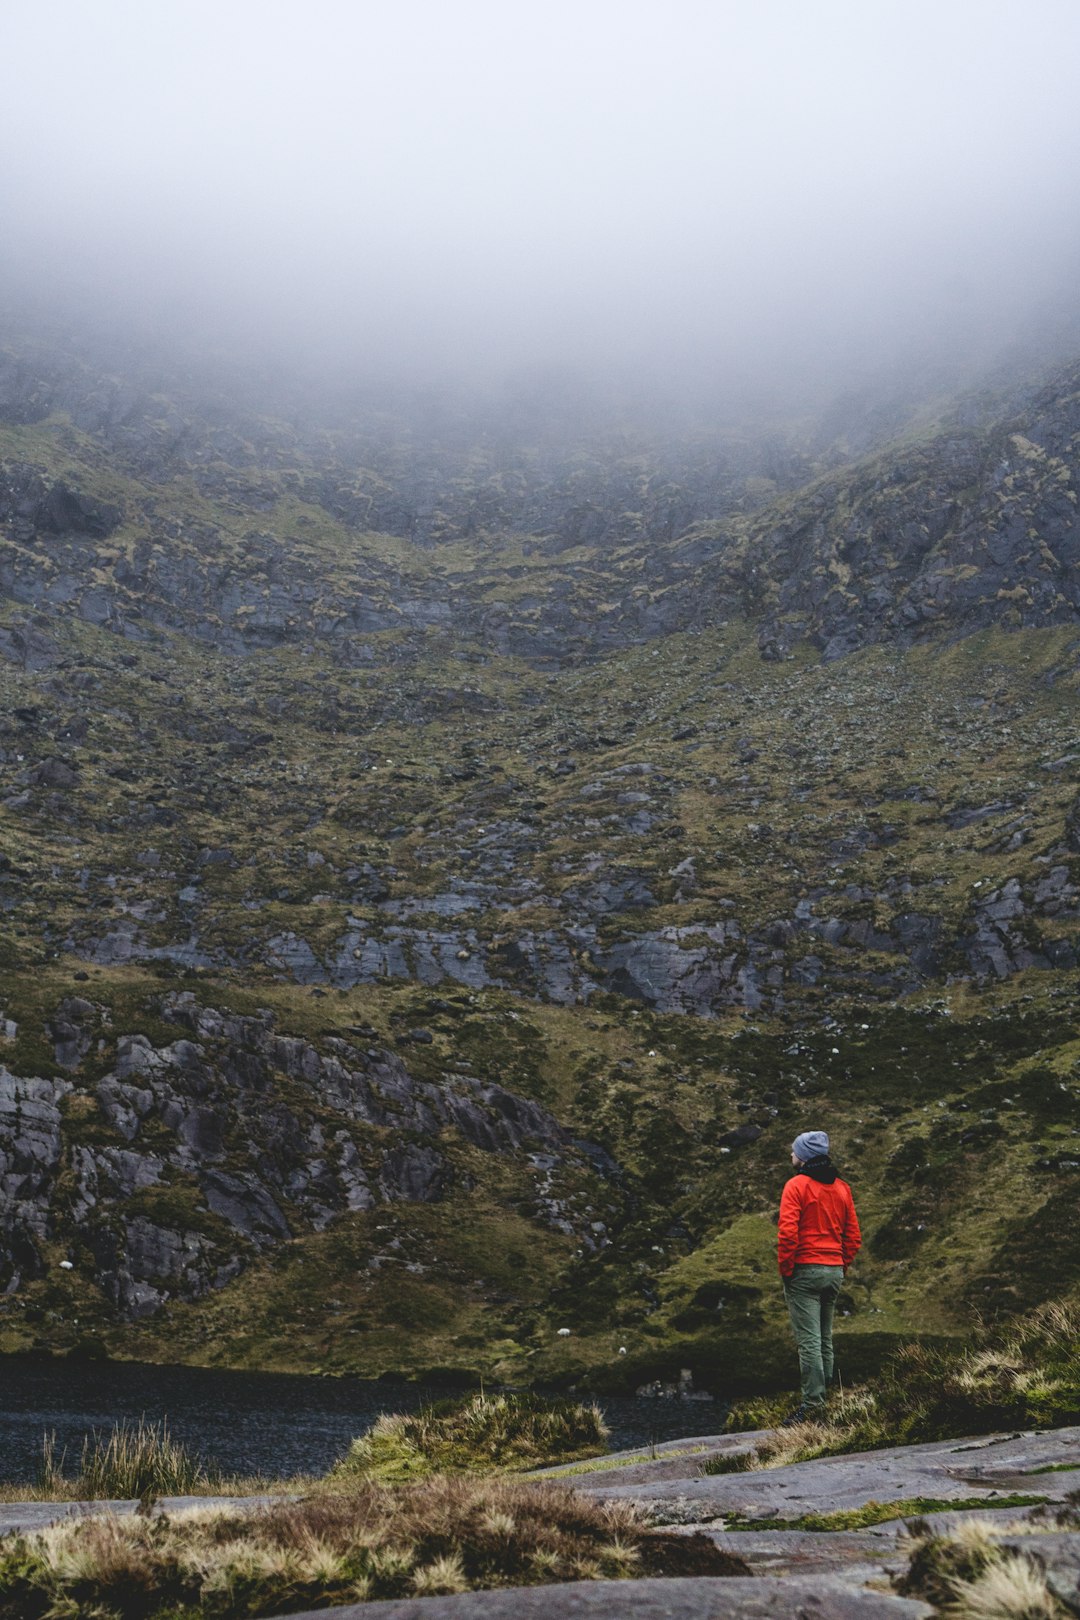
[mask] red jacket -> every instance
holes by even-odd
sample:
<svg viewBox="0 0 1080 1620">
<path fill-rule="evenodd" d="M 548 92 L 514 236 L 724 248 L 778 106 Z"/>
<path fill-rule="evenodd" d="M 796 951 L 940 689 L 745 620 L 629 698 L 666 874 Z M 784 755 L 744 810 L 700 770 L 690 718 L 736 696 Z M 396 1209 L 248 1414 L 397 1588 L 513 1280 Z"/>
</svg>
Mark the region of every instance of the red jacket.
<svg viewBox="0 0 1080 1620">
<path fill-rule="evenodd" d="M 861 1236 L 850 1187 L 838 1177 L 828 1182 L 801 1171 L 785 1184 L 781 1200 L 778 1233 L 778 1262 L 781 1275 L 788 1279 L 797 1264 L 851 1265 L 861 1245 Z"/>
</svg>

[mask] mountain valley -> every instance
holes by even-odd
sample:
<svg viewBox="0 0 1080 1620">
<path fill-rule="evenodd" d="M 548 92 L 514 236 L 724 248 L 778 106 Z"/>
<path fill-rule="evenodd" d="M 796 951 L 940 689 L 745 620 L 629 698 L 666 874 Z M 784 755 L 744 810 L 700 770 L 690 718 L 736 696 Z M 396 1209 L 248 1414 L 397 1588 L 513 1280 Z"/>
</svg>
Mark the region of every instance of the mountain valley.
<svg viewBox="0 0 1080 1620">
<path fill-rule="evenodd" d="M 1080 1260 L 1063 1240 L 1080 1214 L 1080 731 L 1080 368 L 1074 365 L 926 404 L 743 429 L 556 428 L 536 410 L 379 409 L 360 397 L 317 412 L 285 393 L 262 413 L 257 385 L 115 370 L 56 345 L 11 344 L 0 369 L 0 1348 L 289 1370 L 627 1388 L 680 1376 L 723 1392 L 791 1378 L 771 1224 L 793 1136 L 813 1114 L 855 1187 L 868 1243 L 843 1297 L 845 1366 L 854 1374 L 913 1331 L 940 1336 L 1080 1290 Z"/>
</svg>

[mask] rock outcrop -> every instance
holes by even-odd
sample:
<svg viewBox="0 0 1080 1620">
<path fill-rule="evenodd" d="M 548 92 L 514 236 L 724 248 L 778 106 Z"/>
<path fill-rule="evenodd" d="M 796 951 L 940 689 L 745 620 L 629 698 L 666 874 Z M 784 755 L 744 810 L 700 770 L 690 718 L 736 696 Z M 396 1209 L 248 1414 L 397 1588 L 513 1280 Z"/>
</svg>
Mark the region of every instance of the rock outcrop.
<svg viewBox="0 0 1080 1620">
<path fill-rule="evenodd" d="M 59 1059 L 74 1078 L 55 1081 L 15 1076 L 0 1068 L 0 1190 L 3 1194 L 0 1277 L 11 1292 L 43 1271 L 42 1245 L 61 1235 L 71 1253 L 87 1253 L 95 1280 L 123 1318 L 151 1315 L 170 1299 L 192 1299 L 234 1280 L 251 1257 L 306 1231 L 320 1231 L 347 1212 L 440 1199 L 461 1175 L 447 1146 L 454 1137 L 483 1152 L 538 1166 L 539 1184 L 555 1164 L 573 1164 L 585 1175 L 618 1175 L 617 1166 L 596 1146 L 578 1142 L 541 1106 L 458 1068 L 439 1083 L 418 1081 L 396 1053 L 331 1037 L 318 1044 L 279 1032 L 270 1013 L 242 1018 L 200 1005 L 191 992 L 165 996 L 161 1015 L 178 1029 L 177 1039 L 162 1046 L 139 1034 L 117 1034 L 114 1063 L 88 1092 L 76 1078 L 100 1010 L 78 998 L 68 998 L 51 1021 Z M 537 1215 L 592 1249 L 602 1240 L 594 1222 L 577 1222 L 560 1202 L 538 1197 Z"/>
</svg>

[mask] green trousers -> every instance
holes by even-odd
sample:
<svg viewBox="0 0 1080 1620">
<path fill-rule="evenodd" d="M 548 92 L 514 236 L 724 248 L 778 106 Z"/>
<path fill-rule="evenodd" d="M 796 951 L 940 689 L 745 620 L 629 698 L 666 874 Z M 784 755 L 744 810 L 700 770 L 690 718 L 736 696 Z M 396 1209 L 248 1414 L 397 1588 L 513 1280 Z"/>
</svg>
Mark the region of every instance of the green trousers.
<svg viewBox="0 0 1080 1620">
<path fill-rule="evenodd" d="M 835 1304 L 845 1275 L 841 1265 L 797 1264 L 791 1277 L 784 1280 L 784 1291 L 799 1355 L 802 1404 L 808 1407 L 823 1406 L 834 1365 L 832 1331 Z"/>
</svg>

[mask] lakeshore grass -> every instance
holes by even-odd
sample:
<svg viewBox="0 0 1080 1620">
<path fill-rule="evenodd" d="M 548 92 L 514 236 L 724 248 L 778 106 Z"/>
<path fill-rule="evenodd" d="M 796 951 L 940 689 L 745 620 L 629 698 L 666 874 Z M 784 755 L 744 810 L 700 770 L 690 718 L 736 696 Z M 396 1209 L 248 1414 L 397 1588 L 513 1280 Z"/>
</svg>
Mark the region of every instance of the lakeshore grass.
<svg viewBox="0 0 1080 1620">
<path fill-rule="evenodd" d="M 143 1417 L 136 1423 L 122 1421 L 107 1432 L 94 1430 L 83 1438 L 76 1474 L 66 1473 L 67 1452 L 58 1452 L 55 1432 L 45 1432 L 42 1444 L 42 1459 L 35 1482 L 0 1485 L 0 1500 L 130 1500 L 219 1492 L 223 1487 L 223 1477 L 171 1436 L 167 1422 L 149 1423 Z"/>
<path fill-rule="evenodd" d="M 395 1484 L 437 1473 L 521 1471 L 591 1457 L 604 1448 L 608 1432 L 599 1408 L 567 1400 L 547 1401 L 529 1394 L 478 1394 L 464 1401 L 439 1403 L 415 1413 L 381 1416 L 366 1434 L 355 1440 L 327 1477 L 333 1487 L 351 1478 L 369 1478 Z"/>
</svg>

